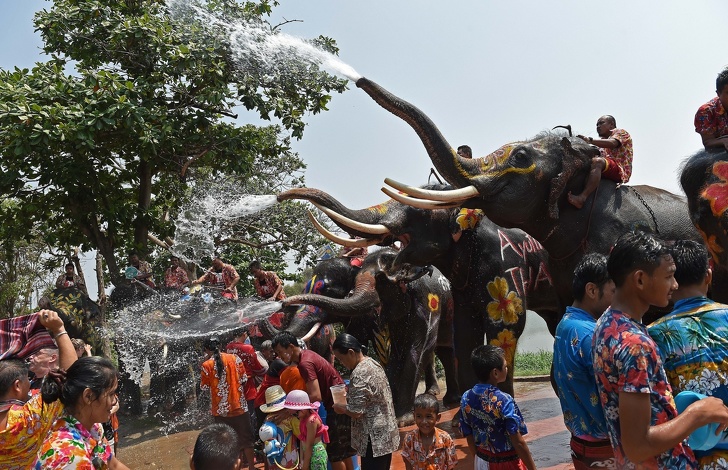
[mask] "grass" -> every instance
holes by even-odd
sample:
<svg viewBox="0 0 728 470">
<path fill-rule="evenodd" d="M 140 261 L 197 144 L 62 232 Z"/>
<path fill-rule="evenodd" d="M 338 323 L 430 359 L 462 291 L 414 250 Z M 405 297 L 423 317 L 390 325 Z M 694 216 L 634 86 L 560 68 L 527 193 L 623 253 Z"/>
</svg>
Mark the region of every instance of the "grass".
<svg viewBox="0 0 728 470">
<path fill-rule="evenodd" d="M 537 352 L 532 352 L 516 353 L 515 362 L 515 376 L 522 376 L 545 375 L 549 374 L 553 358 L 553 354 L 551 351 L 541 350 Z"/>
</svg>

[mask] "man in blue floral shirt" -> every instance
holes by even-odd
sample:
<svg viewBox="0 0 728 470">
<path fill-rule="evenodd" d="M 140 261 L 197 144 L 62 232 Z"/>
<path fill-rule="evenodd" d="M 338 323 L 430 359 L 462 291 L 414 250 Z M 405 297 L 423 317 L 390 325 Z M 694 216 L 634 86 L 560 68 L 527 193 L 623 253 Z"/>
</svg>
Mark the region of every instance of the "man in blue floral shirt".
<svg viewBox="0 0 728 470">
<path fill-rule="evenodd" d="M 596 321 L 610 305 L 614 292 L 614 284 L 607 271 L 607 259 L 603 254 L 591 253 L 583 258 L 574 272 L 573 287 L 574 303 L 566 311 L 556 330 L 553 361 L 554 377 L 566 427 L 572 435 L 570 444 L 572 458 L 576 470 L 595 468 L 614 468 L 615 463 L 613 450 L 608 436 L 606 424 L 595 381 L 592 354 L 592 342 Z"/>
<path fill-rule="evenodd" d="M 700 243 L 691 240 L 677 241 L 670 251 L 676 266 L 675 277 L 680 287 L 673 293 L 674 307 L 672 312 L 648 327 L 648 332 L 657 344 L 669 382 L 675 394 L 687 390 L 722 399 L 724 403 L 728 402 L 728 371 L 725 366 L 728 362 L 728 305 L 716 303 L 706 297 L 712 278 L 707 249 Z M 721 442 L 711 451 L 695 451 L 701 468 L 728 468 L 728 442 Z"/>
<path fill-rule="evenodd" d="M 721 400 L 711 397 L 695 402 L 678 416 L 671 391 L 656 345 L 640 321 L 650 306 L 666 307 L 674 290 L 678 287 L 674 277 L 675 265 L 667 248 L 651 235 L 639 232 L 630 232 L 619 238 L 608 259 L 608 270 L 616 288 L 611 307 L 598 321 L 594 336 L 594 367 L 597 384 L 618 468 L 634 469 L 651 468 L 677 470 L 698 468 L 694 453 L 682 441 L 694 430 L 712 422 L 718 422 L 720 432 L 728 427 L 728 410 Z"/>
</svg>

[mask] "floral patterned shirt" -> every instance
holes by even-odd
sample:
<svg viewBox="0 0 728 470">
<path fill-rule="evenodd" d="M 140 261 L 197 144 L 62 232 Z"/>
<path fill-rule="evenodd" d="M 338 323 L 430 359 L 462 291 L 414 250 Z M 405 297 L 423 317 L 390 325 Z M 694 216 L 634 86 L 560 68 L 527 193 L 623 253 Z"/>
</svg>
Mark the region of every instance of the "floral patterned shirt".
<svg viewBox="0 0 728 470">
<path fill-rule="evenodd" d="M 479 383 L 463 394 L 461 401 L 461 408 L 460 427 L 464 437 L 472 435 L 476 446 L 476 450 L 482 450 L 488 453 L 498 454 L 515 450 L 509 436 L 518 433 L 524 436 L 528 432 L 525 422 L 519 408 L 511 396 L 491 384 Z"/>
<path fill-rule="evenodd" d="M 280 285 L 282 287 L 282 282 L 275 272 L 269 271 L 263 271 L 263 275 L 264 279 L 261 281 L 256 278 L 254 280 L 254 286 L 258 296 L 264 298 L 270 298 Z M 281 290 L 274 300 L 282 300 L 287 297 L 282 289 Z"/>
<path fill-rule="evenodd" d="M 37 452 L 56 419 L 60 417 L 64 410 L 63 405 L 58 401 L 48 404 L 43 404 L 40 394 L 36 394 L 23 405 L 13 405 L 8 411 L 6 428 L 0 431 L 0 468 L 7 470 L 24 470 L 31 468 L 37 456 Z"/>
<path fill-rule="evenodd" d="M 609 308 L 598 320 L 593 341 L 594 346 L 593 355 L 595 375 L 610 438 L 617 462 L 618 468 L 637 469 L 657 468 L 664 469 L 697 469 L 697 464 L 693 452 L 683 442 L 657 456 L 636 464 L 628 460 L 621 444 L 621 425 L 619 411 L 619 393 L 624 392 L 649 394 L 651 410 L 651 426 L 664 423 L 676 417 L 677 413 L 671 389 L 656 344 L 649 335 L 645 326 L 633 320 L 623 312 Z"/>
<path fill-rule="evenodd" d="M 112 447 L 104 437 L 102 425 L 96 422 L 89 431 L 74 417 L 67 415 L 57 420 L 38 453 L 38 457 L 33 468 L 37 470 L 89 470 L 108 469 L 113 455 Z"/>
<path fill-rule="evenodd" d="M 619 168 L 619 172 L 621 177 L 622 183 L 628 182 L 631 176 L 632 171 L 633 151 L 633 145 L 631 137 L 629 133 L 622 129 L 615 128 L 611 132 L 609 139 L 615 139 L 619 141 L 621 145 L 615 149 L 607 148 L 600 148 L 600 152 L 604 158 L 610 158 L 615 162 Z"/>
<path fill-rule="evenodd" d="M 165 272 L 164 279 L 164 285 L 169 288 L 182 289 L 189 284 L 189 278 L 186 272 L 182 267 L 178 266 L 173 266 L 168 268 Z"/>
<path fill-rule="evenodd" d="M 238 295 L 236 286 L 232 286 L 234 279 L 239 276 L 233 265 L 227 264 L 223 264 L 223 268 L 219 273 L 212 270 L 208 271 L 204 277 L 204 281 L 219 287 L 232 289 L 233 299 L 238 299 Z"/>
<path fill-rule="evenodd" d="M 75 274 L 69 277 L 64 273 L 58 277 L 55 284 L 58 289 L 62 288 L 75 287 L 83 290 L 84 285 L 79 275 Z"/>
<path fill-rule="evenodd" d="M 457 464 L 457 459 L 454 441 L 448 433 L 436 427 L 435 432 L 428 454 L 424 451 L 420 434 L 418 429 L 414 429 L 405 435 L 401 455 L 404 460 L 410 463 L 414 470 L 452 470 Z"/>
<path fill-rule="evenodd" d="M 647 330 L 658 346 L 667 376 L 674 393 L 687 390 L 718 397 L 728 404 L 728 305 L 717 303 L 705 297 L 692 297 L 677 301 L 672 312 L 650 325 Z M 716 448 L 728 449 L 728 442 L 720 442 Z"/>
<path fill-rule="evenodd" d="M 553 359 L 554 377 L 566 427 L 574 436 L 588 440 L 604 440 L 608 438 L 606 424 L 595 381 L 592 357 L 592 340 L 597 321 L 591 314 L 581 309 L 569 306 L 557 327 L 554 343 L 554 354 Z"/>
<path fill-rule="evenodd" d="M 347 410 L 356 413 L 364 413 L 361 418 L 352 418 L 351 431 L 351 446 L 361 455 L 365 455 L 367 450 L 367 440 L 371 441 L 373 457 L 377 457 L 391 453 L 398 449 L 400 440 L 391 391 L 387 377 L 381 365 L 369 357 L 365 357 L 353 370 L 350 378 L 350 382 L 347 393 Z"/>
<path fill-rule="evenodd" d="M 702 105 L 696 113 L 694 123 L 696 132 L 700 134 L 709 133 L 715 138 L 728 135 L 728 114 L 717 96 L 708 102 Z"/>
<path fill-rule="evenodd" d="M 202 364 L 201 375 L 201 389 L 211 391 L 212 411 L 213 416 L 231 417 L 241 415 L 248 411 L 244 391 L 244 385 L 247 380 L 245 368 L 242 362 L 238 356 L 226 353 L 220 353 L 224 368 L 222 375 L 218 375 L 214 357 L 209 359 Z"/>
</svg>

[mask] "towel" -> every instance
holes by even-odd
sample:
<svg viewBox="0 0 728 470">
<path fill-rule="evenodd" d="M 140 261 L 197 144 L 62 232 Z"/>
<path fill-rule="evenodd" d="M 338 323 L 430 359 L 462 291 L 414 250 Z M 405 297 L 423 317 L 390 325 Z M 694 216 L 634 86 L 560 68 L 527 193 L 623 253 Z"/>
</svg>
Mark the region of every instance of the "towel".
<svg viewBox="0 0 728 470">
<path fill-rule="evenodd" d="M 0 360 L 13 358 L 24 359 L 41 349 L 57 347 L 47 330 L 41 323 L 38 313 L 0 320 Z"/>
</svg>

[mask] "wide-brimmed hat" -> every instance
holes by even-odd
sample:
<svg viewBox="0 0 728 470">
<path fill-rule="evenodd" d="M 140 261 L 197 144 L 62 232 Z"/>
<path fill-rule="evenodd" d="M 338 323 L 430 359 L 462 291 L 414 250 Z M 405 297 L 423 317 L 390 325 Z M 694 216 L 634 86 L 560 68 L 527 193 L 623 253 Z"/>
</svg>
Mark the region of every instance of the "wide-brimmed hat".
<svg viewBox="0 0 728 470">
<path fill-rule="evenodd" d="M 308 409 L 315 410 L 319 408 L 320 404 L 321 403 L 317 402 L 311 403 L 309 396 L 305 391 L 299 390 L 292 390 L 286 397 L 284 404 L 284 408 L 288 409 L 299 410 Z"/>
<path fill-rule="evenodd" d="M 274 385 L 265 390 L 265 399 L 266 403 L 260 406 L 260 410 L 264 413 L 269 413 L 273 412 L 278 411 L 284 408 L 284 403 L 286 399 L 286 393 L 280 385 Z"/>
</svg>

